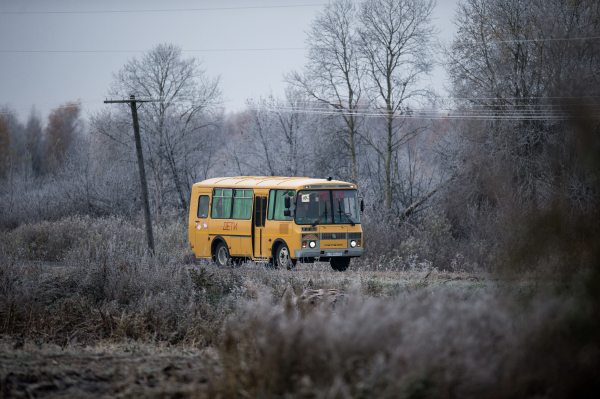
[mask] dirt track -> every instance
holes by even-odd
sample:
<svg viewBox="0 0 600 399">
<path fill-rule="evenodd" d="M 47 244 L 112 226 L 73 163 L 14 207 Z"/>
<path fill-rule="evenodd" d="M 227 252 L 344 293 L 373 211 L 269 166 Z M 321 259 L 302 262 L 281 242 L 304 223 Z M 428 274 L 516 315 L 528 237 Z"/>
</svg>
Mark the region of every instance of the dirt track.
<svg viewBox="0 0 600 399">
<path fill-rule="evenodd" d="M 5 342 L 0 358 L 0 396 L 4 398 L 90 397 L 194 397 L 200 394 L 206 387 L 210 377 L 209 369 L 214 363 L 213 358 L 209 352 L 195 352 L 148 348 L 140 348 L 135 345 L 127 346 L 87 349 L 62 349 L 58 347 L 38 349 L 32 344 L 24 345 L 17 340 L 10 343 Z"/>
</svg>

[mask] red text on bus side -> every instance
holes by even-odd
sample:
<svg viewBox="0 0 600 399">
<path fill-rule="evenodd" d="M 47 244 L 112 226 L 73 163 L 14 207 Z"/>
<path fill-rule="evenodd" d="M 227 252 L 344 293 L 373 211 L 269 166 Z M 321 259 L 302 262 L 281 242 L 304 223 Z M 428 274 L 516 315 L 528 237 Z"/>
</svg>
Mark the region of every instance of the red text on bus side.
<svg viewBox="0 0 600 399">
<path fill-rule="evenodd" d="M 346 198 L 345 193 L 345 191 L 334 191 L 334 198 L 337 199 L 341 199 Z"/>
<path fill-rule="evenodd" d="M 223 230 L 230 231 L 237 231 L 237 223 L 233 222 L 224 222 Z"/>
</svg>

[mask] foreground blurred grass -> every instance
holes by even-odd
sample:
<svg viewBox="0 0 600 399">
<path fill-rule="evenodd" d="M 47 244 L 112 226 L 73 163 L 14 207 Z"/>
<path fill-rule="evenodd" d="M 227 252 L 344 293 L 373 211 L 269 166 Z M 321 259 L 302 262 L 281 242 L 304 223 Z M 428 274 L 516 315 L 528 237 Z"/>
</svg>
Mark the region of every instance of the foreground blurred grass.
<svg viewBox="0 0 600 399">
<path fill-rule="evenodd" d="M 0 279 L 0 333 L 3 337 L 1 388 L 3 396 L 49 393 L 93 396 L 96 389 L 108 396 L 219 397 L 400 397 L 412 398 L 489 397 L 586 397 L 599 392 L 600 349 L 598 307 L 588 299 L 589 272 L 583 271 L 574 279 L 564 283 L 551 278 L 492 278 L 484 274 L 446 273 L 431 269 L 426 262 L 405 262 L 401 268 L 382 268 L 356 262 L 347 273 L 334 273 L 327 264 L 300 265 L 293 271 L 270 269 L 250 263 L 231 269 L 217 269 L 213 264 L 193 261 L 188 257 L 185 227 L 175 224 L 157 229 L 157 257 L 146 256 L 142 229 L 114 218 L 98 220 L 74 217 L 58 222 L 24 226 L 1 236 Z M 49 372 L 46 365 L 53 362 L 65 365 L 99 361 L 105 369 L 91 368 L 90 375 Z M 316 293 L 326 289 L 336 300 L 303 302 L 302 292 Z M 54 269 L 22 260 L 63 260 L 67 266 Z M 99 357 L 90 356 L 90 352 L 106 354 Z M 127 390 L 124 381 L 136 386 Z M 90 377 L 103 383 L 90 384 Z"/>
</svg>

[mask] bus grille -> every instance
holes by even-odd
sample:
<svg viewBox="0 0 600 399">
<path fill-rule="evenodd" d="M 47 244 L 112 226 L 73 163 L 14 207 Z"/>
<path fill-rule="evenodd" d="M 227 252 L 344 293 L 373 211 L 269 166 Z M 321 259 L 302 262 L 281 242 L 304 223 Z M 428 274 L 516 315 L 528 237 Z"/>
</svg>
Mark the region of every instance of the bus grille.
<svg viewBox="0 0 600 399">
<path fill-rule="evenodd" d="M 344 232 L 341 232 L 337 233 L 321 233 L 321 239 L 324 240 L 342 239 L 346 239 L 346 233 Z"/>
<path fill-rule="evenodd" d="M 302 240 L 318 240 L 318 238 L 317 234 L 311 233 L 304 233 L 306 234 L 302 234 Z"/>
<path fill-rule="evenodd" d="M 353 233 L 349 233 L 349 237 L 347 238 L 351 239 L 355 239 L 360 240 L 361 238 L 361 234 L 360 232 L 357 232 Z"/>
</svg>

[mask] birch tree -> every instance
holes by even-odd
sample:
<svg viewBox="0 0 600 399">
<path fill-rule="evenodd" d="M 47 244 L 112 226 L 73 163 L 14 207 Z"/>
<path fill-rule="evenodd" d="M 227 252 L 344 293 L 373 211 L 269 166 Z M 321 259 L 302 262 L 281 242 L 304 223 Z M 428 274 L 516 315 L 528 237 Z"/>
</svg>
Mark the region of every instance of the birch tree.
<svg viewBox="0 0 600 399">
<path fill-rule="evenodd" d="M 436 32 L 432 24 L 432 16 L 435 5 L 435 0 L 367 0 L 360 5 L 359 21 L 360 25 L 358 32 L 361 56 L 366 68 L 375 107 L 385 121 L 384 128 L 363 135 L 368 144 L 373 148 L 384 163 L 385 189 L 385 209 L 390 211 L 392 203 L 392 164 L 394 153 L 421 130 L 420 126 L 415 129 L 407 128 L 405 116 L 410 115 L 409 100 L 419 101 L 430 93 L 419 85 L 421 78 L 430 73 L 432 68 L 431 42 Z"/>
<path fill-rule="evenodd" d="M 308 50 L 308 62 L 302 72 L 293 71 L 285 77 L 287 82 L 307 93 L 309 97 L 325 105 L 343 120 L 346 129 L 335 129 L 336 142 L 341 143 L 348 153 L 350 160 L 351 180 L 356 184 L 358 180 L 357 159 L 357 134 L 361 120 L 358 113 L 365 106 L 363 94 L 362 81 L 364 73 L 360 60 L 357 44 L 357 31 L 358 18 L 356 6 L 348 0 L 334 0 L 326 5 L 324 10 L 316 16 L 310 27 L 307 40 Z"/>
</svg>

